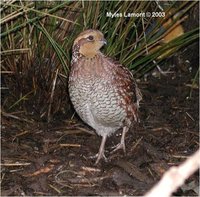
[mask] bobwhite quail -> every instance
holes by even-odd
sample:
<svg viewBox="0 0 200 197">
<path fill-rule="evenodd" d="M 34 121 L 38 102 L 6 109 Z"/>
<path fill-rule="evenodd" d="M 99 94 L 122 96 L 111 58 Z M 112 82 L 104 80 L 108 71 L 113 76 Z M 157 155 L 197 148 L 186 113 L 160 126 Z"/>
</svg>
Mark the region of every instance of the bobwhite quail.
<svg viewBox="0 0 200 197">
<path fill-rule="evenodd" d="M 127 68 L 107 57 L 100 52 L 100 48 L 106 43 L 104 36 L 101 32 L 97 30 L 90 29 L 80 33 L 74 42 L 72 52 L 71 70 L 69 76 L 69 96 L 76 111 L 82 120 L 94 129 L 98 135 L 103 136 L 97 157 L 96 165 L 103 156 L 105 159 L 104 148 L 107 137 L 117 131 L 118 129 L 123 128 L 121 142 L 116 147 L 114 151 L 121 148 L 125 151 L 125 136 L 133 121 L 138 122 L 138 113 L 139 103 L 142 97 L 131 72 Z"/>
</svg>

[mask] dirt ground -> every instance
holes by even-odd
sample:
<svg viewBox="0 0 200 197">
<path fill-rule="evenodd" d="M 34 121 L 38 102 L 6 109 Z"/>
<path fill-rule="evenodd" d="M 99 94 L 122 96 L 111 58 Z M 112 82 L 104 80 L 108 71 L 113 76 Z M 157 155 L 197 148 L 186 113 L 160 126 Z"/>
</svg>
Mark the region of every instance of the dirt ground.
<svg viewBox="0 0 200 197">
<path fill-rule="evenodd" d="M 147 80 L 140 80 L 139 85 L 143 94 L 143 99 L 140 110 L 140 116 L 141 122 L 137 125 L 130 129 L 126 137 L 126 156 L 120 151 L 111 154 L 112 147 L 118 143 L 120 139 L 120 131 L 115 134 L 108 139 L 106 145 L 106 155 L 109 162 L 102 161 L 96 166 L 94 165 L 95 159 L 90 158 L 97 153 L 101 140 L 92 130 L 75 116 L 69 120 L 58 118 L 49 124 L 42 122 L 35 121 L 34 117 L 22 111 L 10 114 L 2 113 L 2 132 L 1 151 L 2 155 L 1 178 L 2 196 L 36 196 L 40 195 L 44 196 L 89 195 L 131 195 L 136 196 L 145 194 L 160 178 L 164 172 L 172 166 L 178 165 L 199 148 L 199 133 L 198 122 L 199 118 L 198 114 L 199 110 L 199 92 L 198 87 L 194 86 L 191 89 L 191 80 L 194 76 L 196 71 L 195 68 L 191 72 L 182 70 L 176 67 L 170 67 L 172 72 L 164 76 L 154 72 L 157 76 L 152 76 L 152 73 L 147 76 Z M 174 194 L 180 196 L 198 196 L 199 187 L 198 171 L 186 181 L 186 183 Z"/>
</svg>

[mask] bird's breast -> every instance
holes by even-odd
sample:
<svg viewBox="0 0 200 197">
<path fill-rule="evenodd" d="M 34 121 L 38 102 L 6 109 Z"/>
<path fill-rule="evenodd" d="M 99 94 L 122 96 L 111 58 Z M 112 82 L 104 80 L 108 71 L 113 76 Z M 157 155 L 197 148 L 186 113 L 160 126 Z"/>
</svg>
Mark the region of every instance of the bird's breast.
<svg viewBox="0 0 200 197">
<path fill-rule="evenodd" d="M 120 105 L 120 97 L 117 90 L 108 80 L 109 76 L 106 76 L 108 72 L 103 65 L 103 61 L 97 57 L 92 59 L 86 59 L 80 62 L 77 67 L 72 68 L 70 75 L 69 85 L 69 89 L 70 97 L 75 109 L 81 118 L 88 124 L 92 127 L 97 130 L 102 129 L 109 128 L 109 130 L 115 130 L 121 127 L 122 123 L 125 118 L 125 111 Z"/>
<path fill-rule="evenodd" d="M 122 127 L 124 123 L 127 119 L 130 120 L 137 119 L 137 108 L 135 104 L 134 105 L 135 90 L 133 85 L 133 90 L 127 89 L 132 82 L 130 74 L 122 69 L 120 65 L 114 64 L 105 58 L 101 56 L 96 56 L 98 57 L 87 59 L 88 58 L 83 58 L 76 62 L 72 67 L 69 78 L 69 89 L 70 97 L 75 109 L 84 122 L 85 122 L 92 127 L 98 132 L 102 132 L 103 131 L 111 133 Z M 101 133 L 98 134 L 102 135 Z"/>
</svg>

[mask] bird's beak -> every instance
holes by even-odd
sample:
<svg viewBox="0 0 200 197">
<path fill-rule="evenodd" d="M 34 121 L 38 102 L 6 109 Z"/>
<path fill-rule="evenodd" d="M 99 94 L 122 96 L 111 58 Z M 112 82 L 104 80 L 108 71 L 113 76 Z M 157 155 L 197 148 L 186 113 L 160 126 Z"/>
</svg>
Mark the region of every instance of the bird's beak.
<svg viewBox="0 0 200 197">
<path fill-rule="evenodd" d="M 107 44 L 107 40 L 104 38 L 100 40 L 102 43 L 106 45 Z"/>
</svg>

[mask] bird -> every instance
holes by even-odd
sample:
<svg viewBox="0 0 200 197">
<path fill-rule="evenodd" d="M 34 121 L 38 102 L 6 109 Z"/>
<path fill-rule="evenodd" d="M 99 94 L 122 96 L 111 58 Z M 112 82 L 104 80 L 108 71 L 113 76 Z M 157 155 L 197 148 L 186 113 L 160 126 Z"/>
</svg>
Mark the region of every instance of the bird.
<svg viewBox="0 0 200 197">
<path fill-rule="evenodd" d="M 107 42 L 102 32 L 95 29 L 87 29 L 79 34 L 74 41 L 72 48 L 72 58 L 68 84 L 69 96 L 75 110 L 81 119 L 88 125 L 93 128 L 98 135 L 102 137 L 101 143 L 95 164 L 98 164 L 102 158 L 107 159 L 105 156 L 105 145 L 107 138 L 120 129 L 123 129 L 120 143 L 115 146 L 114 152 L 119 149 L 123 149 L 125 153 L 125 136 L 133 122 L 139 122 L 139 103 L 142 98 L 141 92 L 131 72 L 129 69 L 113 59 L 103 54 L 100 50 Z"/>
</svg>

